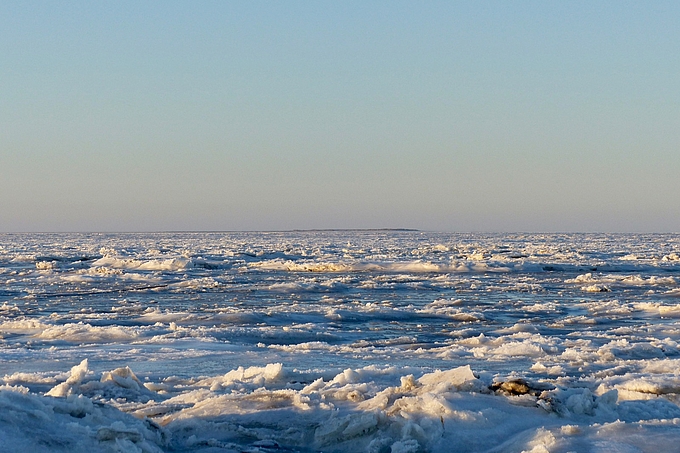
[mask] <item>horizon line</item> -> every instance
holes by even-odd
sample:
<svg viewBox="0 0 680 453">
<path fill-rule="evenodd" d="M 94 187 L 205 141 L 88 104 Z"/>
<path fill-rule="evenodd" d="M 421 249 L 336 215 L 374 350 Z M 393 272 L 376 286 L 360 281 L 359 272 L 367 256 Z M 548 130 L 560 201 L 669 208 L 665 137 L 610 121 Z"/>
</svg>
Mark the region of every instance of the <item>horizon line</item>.
<svg viewBox="0 0 680 453">
<path fill-rule="evenodd" d="M 519 230 L 515 231 L 487 230 L 465 231 L 427 230 L 412 228 L 294 228 L 296 229 L 256 230 L 135 230 L 87 231 L 66 230 L 62 231 L 0 231 L 0 234 L 166 234 L 189 233 L 203 233 L 207 234 L 222 233 L 276 233 L 331 232 L 405 232 L 467 234 L 650 234 L 657 235 L 680 234 L 680 232 L 665 231 L 537 231 Z"/>
</svg>

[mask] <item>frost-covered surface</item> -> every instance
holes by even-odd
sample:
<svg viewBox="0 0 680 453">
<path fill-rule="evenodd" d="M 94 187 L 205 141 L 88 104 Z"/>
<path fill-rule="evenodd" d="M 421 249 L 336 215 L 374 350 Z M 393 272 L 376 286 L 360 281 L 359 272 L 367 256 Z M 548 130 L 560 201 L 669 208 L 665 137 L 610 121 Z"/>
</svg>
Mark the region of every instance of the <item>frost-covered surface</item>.
<svg viewBox="0 0 680 453">
<path fill-rule="evenodd" d="M 0 451 L 21 452 L 165 451 L 180 452 L 356 452 L 561 452 L 580 451 L 655 452 L 678 451 L 680 434 L 680 235 L 464 235 L 393 231 L 330 232 L 150 234 L 0 234 Z"/>
</svg>

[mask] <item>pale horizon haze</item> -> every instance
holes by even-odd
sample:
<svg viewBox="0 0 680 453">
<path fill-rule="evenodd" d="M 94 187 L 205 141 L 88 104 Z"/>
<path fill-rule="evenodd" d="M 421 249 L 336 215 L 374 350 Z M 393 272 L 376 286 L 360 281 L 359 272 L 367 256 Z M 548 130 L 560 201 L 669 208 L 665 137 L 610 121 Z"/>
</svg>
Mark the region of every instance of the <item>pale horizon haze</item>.
<svg viewBox="0 0 680 453">
<path fill-rule="evenodd" d="M 41 1 L 0 3 L 0 232 L 135 231 L 209 231 L 376 228 L 405 228 L 456 232 L 680 232 L 680 1 L 581 1 L 567 2 L 437 1 L 412 2 L 396 1 L 98 1 Z"/>
</svg>

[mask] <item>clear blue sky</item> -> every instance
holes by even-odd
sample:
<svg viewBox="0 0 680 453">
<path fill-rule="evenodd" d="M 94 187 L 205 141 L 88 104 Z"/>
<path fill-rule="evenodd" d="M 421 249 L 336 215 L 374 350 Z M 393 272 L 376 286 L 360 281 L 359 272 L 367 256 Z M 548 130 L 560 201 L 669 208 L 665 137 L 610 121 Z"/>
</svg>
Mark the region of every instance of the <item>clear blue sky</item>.
<svg viewBox="0 0 680 453">
<path fill-rule="evenodd" d="M 680 1 L 467 1 L 389 1 L 36 1 L 0 2 L 0 231 L 275 230 L 301 228 L 360 228 L 401 227 L 448 231 L 680 231 Z"/>
</svg>

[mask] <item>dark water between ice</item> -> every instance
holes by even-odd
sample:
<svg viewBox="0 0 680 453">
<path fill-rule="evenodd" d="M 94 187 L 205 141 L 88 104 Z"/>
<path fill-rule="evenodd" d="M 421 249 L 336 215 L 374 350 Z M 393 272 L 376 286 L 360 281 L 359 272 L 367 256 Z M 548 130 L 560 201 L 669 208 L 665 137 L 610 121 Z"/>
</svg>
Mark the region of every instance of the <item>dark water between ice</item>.
<svg viewBox="0 0 680 453">
<path fill-rule="evenodd" d="M 673 235 L 506 234 L 487 235 L 381 231 L 336 231 L 328 232 L 247 233 L 70 234 L 0 235 L 0 352 L 3 357 L 0 374 L 27 370 L 66 370 L 86 355 L 94 368 L 108 369 L 123 362 L 150 376 L 213 374 L 244 366 L 279 362 L 302 369 L 359 367 L 368 364 L 434 368 L 468 364 L 479 370 L 537 376 L 548 373 L 535 362 L 539 362 L 555 375 L 577 377 L 609 365 L 607 359 L 676 357 L 679 332 L 680 237 Z"/>
</svg>

